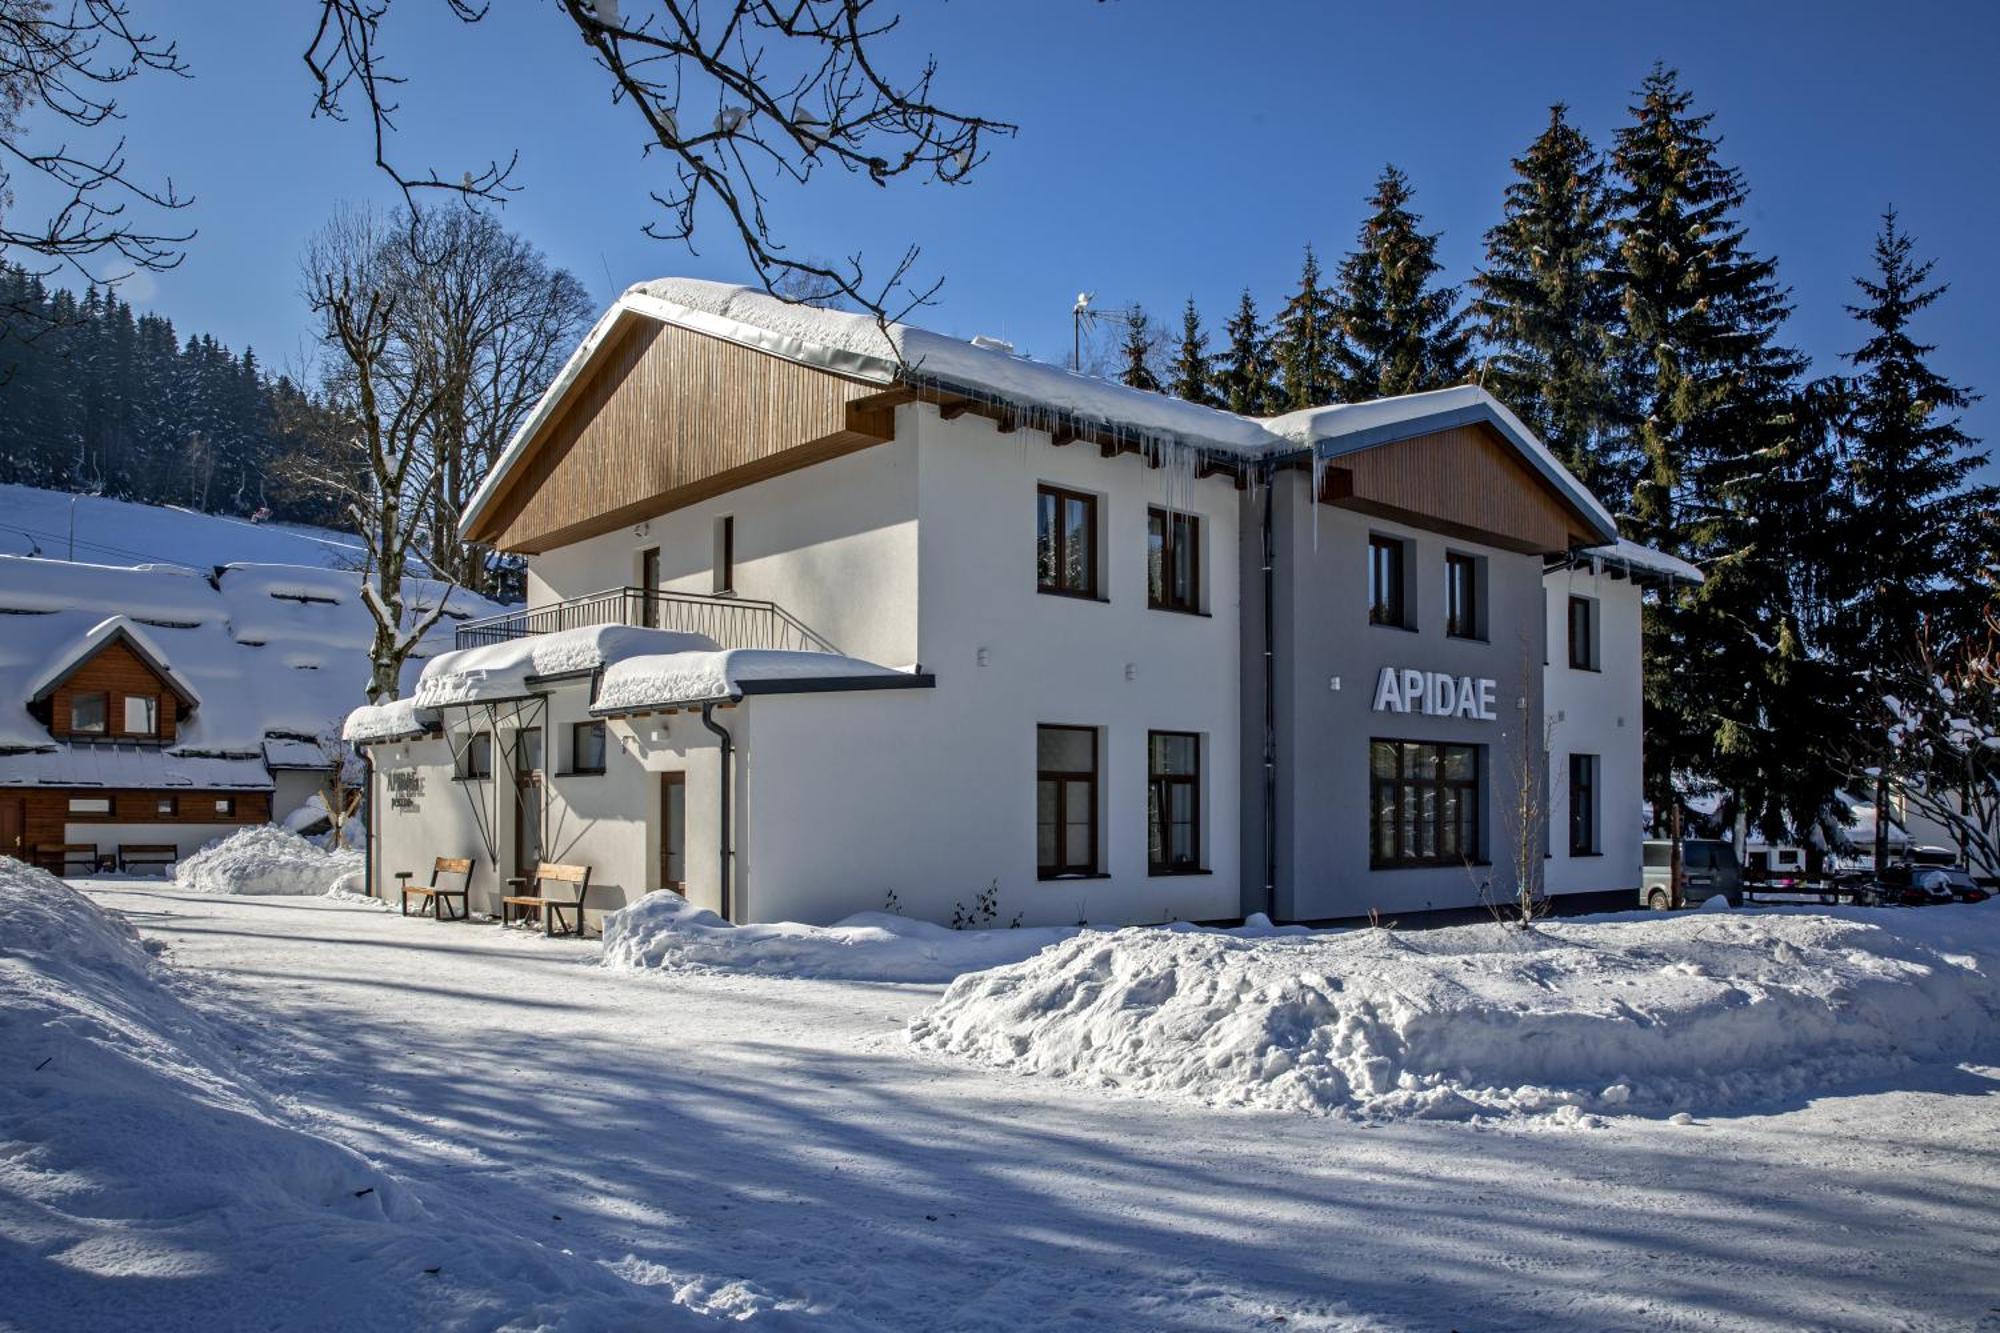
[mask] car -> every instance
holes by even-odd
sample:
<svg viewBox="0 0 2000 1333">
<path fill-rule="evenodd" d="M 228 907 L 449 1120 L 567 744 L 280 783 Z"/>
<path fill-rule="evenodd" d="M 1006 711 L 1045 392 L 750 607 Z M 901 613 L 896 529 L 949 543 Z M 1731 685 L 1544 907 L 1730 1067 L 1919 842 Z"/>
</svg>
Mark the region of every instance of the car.
<svg viewBox="0 0 2000 1333">
<path fill-rule="evenodd" d="M 1723 895 L 1733 907 L 1743 905 L 1744 873 L 1731 842 L 1715 839 L 1682 839 L 1681 894 L 1682 905 L 1697 906 L 1714 896 Z M 1655 910 L 1665 910 L 1672 904 L 1671 840 L 1648 840 L 1643 844 L 1640 904 Z"/>
<path fill-rule="evenodd" d="M 1934 892 L 1940 887 L 1949 894 L 1953 900 L 1963 903 L 1979 903 L 1987 900 L 1990 892 L 1978 884 L 1968 871 L 1954 867 L 1927 867 L 1919 866 L 1915 877 L 1926 883 L 1926 887 Z"/>
<path fill-rule="evenodd" d="M 1876 877 L 1878 890 L 1885 901 L 1910 906 L 1947 904 L 1959 901 L 1951 876 L 1964 874 L 1950 868 L 1925 865 L 1895 864 L 1887 867 Z M 1976 890 L 1969 875 L 1965 875 L 1965 884 Z"/>
</svg>

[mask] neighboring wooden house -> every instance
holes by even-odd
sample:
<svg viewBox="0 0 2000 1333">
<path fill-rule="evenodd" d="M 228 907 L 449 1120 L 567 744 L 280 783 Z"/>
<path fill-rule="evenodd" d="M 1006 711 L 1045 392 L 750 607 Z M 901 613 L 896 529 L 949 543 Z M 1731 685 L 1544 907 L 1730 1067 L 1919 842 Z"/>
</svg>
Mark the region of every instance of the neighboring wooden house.
<svg viewBox="0 0 2000 1333">
<path fill-rule="evenodd" d="M 0 556 L 0 697 L 0 792 L 0 853 L 76 872 L 94 857 L 115 858 L 121 846 L 171 846 L 176 857 L 245 825 L 265 823 L 299 808 L 321 787 L 329 762 L 320 742 L 364 693 L 370 625 L 353 573 L 297 567 L 237 565 L 205 573 L 168 566 L 116 567 Z M 448 617 L 496 610 L 481 599 L 457 595 Z"/>
</svg>

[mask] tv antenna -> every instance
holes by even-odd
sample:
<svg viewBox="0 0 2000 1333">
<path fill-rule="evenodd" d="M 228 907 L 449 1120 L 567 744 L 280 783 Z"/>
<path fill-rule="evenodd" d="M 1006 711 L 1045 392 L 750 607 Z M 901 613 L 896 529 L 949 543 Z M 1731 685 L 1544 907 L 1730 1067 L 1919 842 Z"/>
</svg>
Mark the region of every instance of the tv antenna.
<svg viewBox="0 0 2000 1333">
<path fill-rule="evenodd" d="M 1081 373 L 1081 348 L 1082 334 L 1086 324 L 1094 326 L 1102 323 L 1127 320 L 1135 311 L 1137 307 L 1121 308 L 1099 308 L 1093 305 L 1096 293 L 1084 290 L 1078 294 L 1072 309 L 1073 337 L 1072 371 Z"/>
</svg>

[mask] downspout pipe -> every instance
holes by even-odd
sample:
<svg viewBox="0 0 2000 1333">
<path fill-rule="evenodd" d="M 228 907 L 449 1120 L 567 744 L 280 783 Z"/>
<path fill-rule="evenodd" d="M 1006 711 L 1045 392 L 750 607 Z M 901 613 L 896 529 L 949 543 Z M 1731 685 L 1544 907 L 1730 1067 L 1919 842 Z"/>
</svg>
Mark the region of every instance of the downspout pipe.
<svg viewBox="0 0 2000 1333">
<path fill-rule="evenodd" d="M 377 824 L 377 805 L 375 787 L 375 771 L 372 746 L 359 746 L 364 765 L 364 792 L 363 796 L 364 816 L 363 823 L 368 843 L 364 860 L 364 895 L 375 897 L 376 875 L 376 862 L 381 846 Z"/>
<path fill-rule="evenodd" d="M 730 731 L 714 720 L 714 703 L 702 704 L 701 720 L 705 728 L 718 738 L 720 783 L 719 824 L 720 916 L 733 922 L 731 880 L 733 856 L 732 825 L 732 802 L 734 741 Z"/>
<path fill-rule="evenodd" d="M 1275 593 L 1274 519 L 1276 470 L 1268 461 L 1263 467 L 1264 503 L 1261 518 L 1262 564 L 1263 733 L 1262 744 L 1264 911 L 1275 919 L 1277 847 L 1277 743 L 1275 625 L 1274 615 Z"/>
</svg>

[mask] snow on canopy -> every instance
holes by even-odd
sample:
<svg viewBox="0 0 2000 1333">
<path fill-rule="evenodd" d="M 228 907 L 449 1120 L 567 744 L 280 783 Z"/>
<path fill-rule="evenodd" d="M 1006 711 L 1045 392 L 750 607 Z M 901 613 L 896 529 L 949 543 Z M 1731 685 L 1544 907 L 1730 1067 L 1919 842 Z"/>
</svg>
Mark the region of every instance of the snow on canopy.
<svg viewBox="0 0 2000 1333">
<path fill-rule="evenodd" d="M 306 567 L 238 564 L 203 573 L 174 565 L 107 566 L 0 555 L 0 699 L 0 747 L 35 752 L 0 756 L 0 784 L 174 786 L 269 786 L 265 742 L 291 742 L 282 755 L 287 766 L 306 761 L 304 738 L 320 735 L 365 697 L 373 623 L 359 596 L 359 574 Z M 121 617 L 127 632 L 201 704 L 178 725 L 172 750 L 102 743 L 60 744 L 26 705 L 54 668 L 81 661 Z M 418 650 L 418 659 L 448 644 L 453 619 L 488 614 L 501 609 L 474 595 L 453 591 L 447 617 Z M 441 584 L 413 580 L 405 596 L 414 605 L 441 594 Z M 422 660 L 406 663 L 406 678 L 414 680 Z"/>
<path fill-rule="evenodd" d="M 530 636 L 439 655 L 427 663 L 411 697 L 402 703 L 354 710 L 349 716 L 345 733 L 351 741 L 380 741 L 418 734 L 440 709 L 460 705 L 523 698 L 539 690 L 549 678 L 596 676 L 593 711 L 607 713 L 740 698 L 746 693 L 809 681 L 914 682 L 911 673 L 833 653 L 723 648 L 707 636 L 666 630 L 620 626 L 592 626 Z"/>
<path fill-rule="evenodd" d="M 1584 554 L 1604 562 L 1658 574 L 1696 584 L 1704 583 L 1705 577 L 1698 567 L 1683 559 L 1626 539 L 1622 539 L 1613 545 L 1601 548 L 1589 548 Z"/>
</svg>

